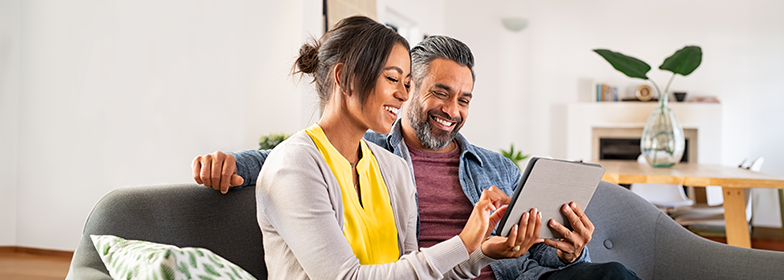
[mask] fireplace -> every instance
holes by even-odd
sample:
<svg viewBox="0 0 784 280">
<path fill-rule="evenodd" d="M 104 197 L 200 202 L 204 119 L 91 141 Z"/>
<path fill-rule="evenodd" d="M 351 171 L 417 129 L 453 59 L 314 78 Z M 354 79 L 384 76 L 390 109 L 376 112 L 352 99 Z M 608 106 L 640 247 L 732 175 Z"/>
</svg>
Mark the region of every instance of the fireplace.
<svg viewBox="0 0 784 280">
<path fill-rule="evenodd" d="M 640 148 L 640 137 L 642 134 L 642 128 L 630 128 L 619 127 L 615 128 L 592 128 L 592 157 L 601 160 L 607 159 L 618 160 L 636 160 L 641 153 Z M 685 141 L 686 146 L 684 152 L 681 162 L 689 162 L 689 159 L 697 159 L 697 149 L 696 145 L 698 132 L 697 129 L 684 129 Z"/>
<path fill-rule="evenodd" d="M 643 128 L 649 114 L 659 104 L 652 102 L 628 102 L 600 103 L 576 103 L 567 105 L 567 158 L 573 160 L 593 161 L 603 159 L 624 159 L 633 160 L 640 154 L 639 143 Z M 683 126 L 687 146 L 684 153 L 684 161 L 691 162 L 721 164 L 721 105 L 717 103 L 685 103 L 671 103 L 670 107 L 675 112 Z"/>
</svg>

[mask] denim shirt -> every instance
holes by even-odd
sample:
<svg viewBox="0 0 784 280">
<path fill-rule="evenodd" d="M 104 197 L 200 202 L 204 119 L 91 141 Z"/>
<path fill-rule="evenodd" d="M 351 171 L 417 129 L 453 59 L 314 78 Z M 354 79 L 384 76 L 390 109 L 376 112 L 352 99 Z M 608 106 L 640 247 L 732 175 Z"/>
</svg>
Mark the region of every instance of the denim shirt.
<svg viewBox="0 0 784 280">
<path fill-rule="evenodd" d="M 483 190 L 495 186 L 505 192 L 508 196 L 512 196 L 521 176 L 520 171 L 512 161 L 498 153 L 470 144 L 459 132 L 455 139 L 461 151 L 459 169 L 459 178 L 464 192 L 468 199 L 474 204 L 478 201 Z M 542 243 L 537 243 L 532 246 L 526 254 L 516 259 L 504 259 L 496 261 L 490 264 L 497 280 L 526 279 L 538 279 L 543 273 L 563 269 L 577 263 L 590 262 L 590 258 L 586 246 L 579 258 L 570 264 L 563 263 L 557 255 L 557 250 Z M 405 159 L 408 163 L 414 183 L 413 168 L 408 150 L 403 138 L 401 121 L 397 120 L 389 134 L 384 135 L 369 130 L 363 138 L 382 147 Z M 237 174 L 245 179 L 243 186 L 254 185 L 262 165 L 270 150 L 249 150 L 235 153 L 229 153 L 235 157 L 237 165 Z"/>
</svg>

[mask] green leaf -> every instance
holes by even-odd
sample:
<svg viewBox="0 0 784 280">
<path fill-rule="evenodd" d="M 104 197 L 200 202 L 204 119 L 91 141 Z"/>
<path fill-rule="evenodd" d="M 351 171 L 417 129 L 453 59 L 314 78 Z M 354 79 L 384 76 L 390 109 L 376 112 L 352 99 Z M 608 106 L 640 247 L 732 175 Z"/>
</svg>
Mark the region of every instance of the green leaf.
<svg viewBox="0 0 784 280">
<path fill-rule="evenodd" d="M 263 150 L 272 149 L 282 142 L 291 136 L 283 133 L 272 133 L 272 134 L 261 136 L 259 143 L 260 147 L 259 146 L 259 150 Z"/>
<path fill-rule="evenodd" d="M 513 144 L 510 144 L 510 147 L 509 151 L 504 151 L 506 150 L 501 149 L 501 154 L 505 157 L 509 159 L 519 168 L 518 162 L 525 159 L 529 157 L 529 155 L 524 155 L 523 156 L 522 151 L 519 151 L 515 152 Z"/>
<path fill-rule="evenodd" d="M 702 56 L 702 52 L 700 46 L 687 46 L 677 51 L 671 56 L 664 60 L 664 61 L 658 69 L 670 71 L 676 74 L 680 74 L 686 76 L 690 74 L 701 64 Z"/>
<path fill-rule="evenodd" d="M 166 264 L 162 264 L 161 267 L 161 271 L 163 275 L 163 279 L 170 280 L 174 280 L 175 278 L 175 272 L 173 268 Z"/>
<path fill-rule="evenodd" d="M 184 274 L 185 274 L 187 279 L 191 279 L 192 278 L 190 273 L 189 268 L 184 262 L 178 262 L 177 267 L 178 270 Z"/>
<path fill-rule="evenodd" d="M 594 49 L 593 51 L 600 55 L 607 61 L 617 70 L 628 76 L 628 77 L 637 78 L 648 80 L 647 73 L 651 68 L 648 64 L 636 58 L 619 53 L 604 49 Z"/>
<path fill-rule="evenodd" d="M 207 263 L 202 263 L 203 268 L 206 273 L 216 276 L 221 276 L 221 274 L 216 271 L 214 267 Z"/>
<path fill-rule="evenodd" d="M 192 267 L 197 268 L 198 266 L 195 255 L 190 251 L 188 251 L 188 253 L 190 264 Z"/>
</svg>

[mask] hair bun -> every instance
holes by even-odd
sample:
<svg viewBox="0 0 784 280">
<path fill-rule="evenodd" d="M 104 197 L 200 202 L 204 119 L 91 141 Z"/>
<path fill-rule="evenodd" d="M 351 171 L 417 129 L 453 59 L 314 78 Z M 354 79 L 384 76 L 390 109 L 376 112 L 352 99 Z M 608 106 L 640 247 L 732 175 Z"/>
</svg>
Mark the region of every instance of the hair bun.
<svg viewBox="0 0 784 280">
<path fill-rule="evenodd" d="M 316 71 L 319 61 L 318 55 L 319 49 L 319 44 L 306 44 L 308 43 L 302 45 L 299 51 L 299 57 L 297 58 L 296 65 L 300 72 L 307 74 L 313 73 Z"/>
</svg>

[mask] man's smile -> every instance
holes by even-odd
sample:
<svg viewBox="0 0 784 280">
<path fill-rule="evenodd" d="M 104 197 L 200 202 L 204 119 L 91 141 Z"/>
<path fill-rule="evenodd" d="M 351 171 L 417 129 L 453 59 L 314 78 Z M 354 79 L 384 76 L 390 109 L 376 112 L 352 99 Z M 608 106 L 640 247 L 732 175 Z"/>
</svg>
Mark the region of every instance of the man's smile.
<svg viewBox="0 0 784 280">
<path fill-rule="evenodd" d="M 451 130 L 455 123 L 443 118 L 436 116 L 430 116 L 432 120 L 441 125 L 439 126 L 442 127 L 443 130 Z"/>
</svg>

